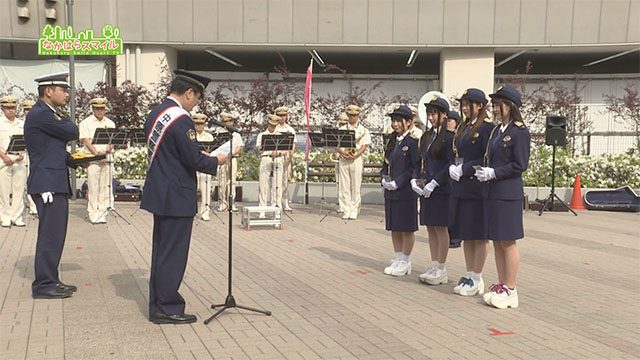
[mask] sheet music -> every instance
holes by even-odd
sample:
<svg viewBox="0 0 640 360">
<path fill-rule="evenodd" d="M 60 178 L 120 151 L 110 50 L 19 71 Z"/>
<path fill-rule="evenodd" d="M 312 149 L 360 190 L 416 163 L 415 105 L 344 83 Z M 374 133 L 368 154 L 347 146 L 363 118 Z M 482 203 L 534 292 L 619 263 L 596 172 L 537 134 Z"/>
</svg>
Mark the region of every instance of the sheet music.
<svg viewBox="0 0 640 360">
<path fill-rule="evenodd" d="M 212 151 L 210 156 L 216 156 L 219 154 L 226 154 L 230 153 L 230 141 L 227 141 L 224 143 L 213 151 Z"/>
</svg>

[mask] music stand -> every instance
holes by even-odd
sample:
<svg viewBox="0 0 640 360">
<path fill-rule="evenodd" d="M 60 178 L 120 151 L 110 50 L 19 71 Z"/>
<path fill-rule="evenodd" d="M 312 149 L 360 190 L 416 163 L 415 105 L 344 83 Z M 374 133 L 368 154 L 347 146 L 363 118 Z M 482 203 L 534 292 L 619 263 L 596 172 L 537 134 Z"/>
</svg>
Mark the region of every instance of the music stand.
<svg viewBox="0 0 640 360">
<path fill-rule="evenodd" d="M 344 129 L 328 128 L 323 128 L 323 133 L 326 139 L 326 147 L 356 149 L 355 130 Z M 340 163 L 338 160 L 338 176 L 340 171 Z M 339 188 L 340 184 L 337 176 L 336 181 Z M 338 190 L 338 196 L 340 195 Z"/>
<path fill-rule="evenodd" d="M 134 129 L 129 129 L 129 133 L 130 145 L 133 146 L 139 146 L 146 145 L 147 141 L 145 130 L 142 128 L 132 128 Z"/>
<path fill-rule="evenodd" d="M 129 137 L 129 130 L 125 129 L 103 128 L 97 128 L 94 133 L 94 136 L 92 140 L 92 145 L 105 145 L 122 146 L 122 147 L 126 146 L 127 140 Z M 101 214 L 99 218 L 103 217 L 107 212 L 113 212 L 122 219 L 129 225 L 132 224 L 125 218 L 114 208 L 113 187 L 113 152 L 108 153 L 107 163 L 109 167 L 109 182 L 108 186 L 109 190 L 109 205 L 105 211 Z M 90 188 L 89 191 L 93 191 Z"/>
<path fill-rule="evenodd" d="M 27 156 L 23 153 L 26 151 L 26 144 L 24 139 L 24 135 L 20 134 L 16 134 L 11 136 L 9 144 L 6 150 L 6 153 L 18 154 L 22 153 L 24 158 Z M 23 197 L 24 204 L 23 215 L 23 219 L 26 227 L 27 218 L 28 212 L 27 214 L 28 204 L 27 184 L 26 182 L 28 178 L 28 166 L 27 168 L 27 175 L 25 178 L 24 189 L 25 189 Z"/>
<path fill-rule="evenodd" d="M 224 304 L 212 304 L 210 308 L 214 309 L 219 307 L 220 309 L 204 321 L 205 325 L 228 309 L 235 308 L 246 310 L 263 314 L 269 316 L 273 313 L 270 311 L 252 308 L 237 304 L 235 299 L 232 294 L 232 266 L 233 222 L 233 215 L 230 203 L 231 203 L 233 180 L 231 175 L 233 156 L 233 132 L 238 130 L 234 128 L 225 126 L 228 131 L 229 146 L 228 169 L 229 176 L 228 193 L 229 198 L 228 215 L 229 224 L 228 225 L 228 292 Z"/>
<path fill-rule="evenodd" d="M 327 144 L 326 135 L 323 131 L 319 133 L 309 133 L 309 137 L 311 142 L 311 146 L 318 149 L 322 148 L 326 150 L 326 142 Z M 325 198 L 325 182 L 323 176 L 320 176 L 321 188 L 321 198 L 319 203 L 315 203 L 320 206 L 320 212 L 324 211 L 323 205 L 326 203 Z M 329 215 L 331 211 L 329 211 L 320 219 L 320 223 Z M 336 183 L 338 180 L 336 176 Z"/>
<path fill-rule="evenodd" d="M 274 134 L 263 134 L 260 147 L 261 151 L 292 151 L 295 137 L 295 135 L 291 133 L 276 133 Z M 278 203 L 277 207 L 282 208 L 282 195 L 278 196 L 279 184 L 280 180 L 278 176 L 279 172 L 274 158 L 272 162 L 272 170 L 270 175 L 275 182 L 275 194 Z M 283 210 L 282 213 L 292 221 L 295 220 Z M 275 171 L 275 179 L 273 179 L 274 169 Z M 284 161 L 282 165 L 284 166 Z"/>
</svg>

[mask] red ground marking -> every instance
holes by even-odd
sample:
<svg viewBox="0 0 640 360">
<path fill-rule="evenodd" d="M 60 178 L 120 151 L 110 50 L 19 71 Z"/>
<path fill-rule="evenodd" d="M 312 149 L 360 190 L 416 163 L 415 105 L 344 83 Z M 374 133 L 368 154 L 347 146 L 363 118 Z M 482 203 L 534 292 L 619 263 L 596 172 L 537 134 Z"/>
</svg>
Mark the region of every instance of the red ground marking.
<svg viewBox="0 0 640 360">
<path fill-rule="evenodd" d="M 292 243 L 295 241 L 293 240 L 286 240 L 287 242 Z"/>
<path fill-rule="evenodd" d="M 582 264 L 586 265 L 592 265 L 590 263 L 586 262 Z"/>
<path fill-rule="evenodd" d="M 90 287 L 93 285 L 90 283 L 85 283 L 85 287 Z"/>
<path fill-rule="evenodd" d="M 498 336 L 507 335 L 511 335 L 514 333 L 509 331 L 505 332 L 502 332 L 494 328 L 489 328 L 490 336 Z"/>
<path fill-rule="evenodd" d="M 360 269 L 355 272 L 362 275 L 366 275 L 370 273 L 371 272 L 364 270 L 360 270 Z"/>
<path fill-rule="evenodd" d="M 83 248 L 81 246 L 77 246 L 76 249 L 76 250 L 80 250 Z"/>
</svg>

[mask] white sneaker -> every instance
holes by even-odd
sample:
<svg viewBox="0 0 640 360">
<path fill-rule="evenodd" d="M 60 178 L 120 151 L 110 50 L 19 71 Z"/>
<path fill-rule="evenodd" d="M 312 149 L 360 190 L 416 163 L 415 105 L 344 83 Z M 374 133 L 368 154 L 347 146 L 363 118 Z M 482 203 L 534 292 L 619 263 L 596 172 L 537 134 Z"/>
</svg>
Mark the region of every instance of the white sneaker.
<svg viewBox="0 0 640 360">
<path fill-rule="evenodd" d="M 433 266 L 430 266 L 426 268 L 425 272 L 419 275 L 419 281 L 424 283 L 426 282 L 426 278 L 432 274 L 437 269 Z"/>
<path fill-rule="evenodd" d="M 386 267 L 384 268 L 383 273 L 390 276 L 393 269 L 397 264 L 400 260 L 398 259 L 392 259 L 390 264 Z"/>
<path fill-rule="evenodd" d="M 11 221 L 9 220 L 5 220 L 1 222 L 0 226 L 3 227 L 10 227 L 11 225 Z"/>
<path fill-rule="evenodd" d="M 204 221 L 208 221 L 210 220 L 210 216 L 208 212 L 204 212 L 206 213 L 202 213 L 201 218 Z"/>
<path fill-rule="evenodd" d="M 343 221 L 344 220 L 348 220 L 349 219 L 349 215 L 345 214 L 342 216 Z"/>
<path fill-rule="evenodd" d="M 220 206 L 217 208 L 218 213 L 219 212 L 225 212 L 227 210 L 226 207 Z"/>
<path fill-rule="evenodd" d="M 293 209 L 291 207 L 287 206 L 284 208 L 284 211 L 291 212 L 293 212 Z"/>
<path fill-rule="evenodd" d="M 490 301 L 491 305 L 499 309 L 514 308 L 518 308 L 518 299 L 517 290 L 515 287 L 513 290 L 509 289 L 506 285 L 502 284 L 501 286 L 496 288 L 496 292 L 491 296 Z"/>
<path fill-rule="evenodd" d="M 458 294 L 462 296 L 474 296 L 477 294 L 484 294 L 484 283 L 482 277 L 478 282 L 472 278 L 468 278 L 461 286 L 459 290 Z"/>
<path fill-rule="evenodd" d="M 353 220 L 357 220 L 357 214 L 351 214 L 349 217 L 349 219 Z"/>
<path fill-rule="evenodd" d="M 25 222 L 21 219 L 17 219 L 17 220 L 13 222 L 14 225 L 18 227 L 22 227 L 26 226 Z"/>
<path fill-rule="evenodd" d="M 391 271 L 391 275 L 394 276 L 401 276 L 410 275 L 411 273 L 411 261 L 409 260 L 399 260 L 396 265 Z"/>
<path fill-rule="evenodd" d="M 493 284 L 489 287 L 489 291 L 483 295 L 483 299 L 484 301 L 487 305 L 491 305 L 491 299 L 493 295 L 495 295 L 499 287 L 500 288 L 503 284 L 501 283 L 497 283 L 499 284 Z"/>
<path fill-rule="evenodd" d="M 460 293 L 460 289 L 462 286 L 470 277 L 469 273 L 467 272 L 458 280 L 457 285 L 453 288 L 453 292 L 456 294 L 458 294 Z"/>
<path fill-rule="evenodd" d="M 424 282 L 429 285 L 437 285 L 444 284 L 448 282 L 448 277 L 447 270 L 445 269 L 435 269 L 432 273 L 426 276 L 423 282 Z"/>
</svg>

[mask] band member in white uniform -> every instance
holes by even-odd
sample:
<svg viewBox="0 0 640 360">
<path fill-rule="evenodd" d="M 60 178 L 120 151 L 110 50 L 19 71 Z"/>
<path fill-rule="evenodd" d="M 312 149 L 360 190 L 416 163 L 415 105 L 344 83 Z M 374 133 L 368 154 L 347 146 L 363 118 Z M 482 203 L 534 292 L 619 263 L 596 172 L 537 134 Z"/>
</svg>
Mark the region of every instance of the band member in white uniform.
<svg viewBox="0 0 640 360">
<path fill-rule="evenodd" d="M 282 188 L 279 183 L 283 173 L 282 169 L 283 165 L 283 156 L 285 152 L 281 151 L 263 151 L 261 148 L 263 135 L 273 135 L 277 134 L 276 127 L 279 122 L 279 116 L 270 114 L 267 117 L 267 129 L 259 134 L 256 140 L 256 147 L 261 155 L 259 178 L 259 206 L 276 206 L 282 208 Z"/>
<path fill-rule="evenodd" d="M 87 209 L 90 222 L 94 224 L 106 223 L 106 217 L 112 200 L 110 196 L 109 186 L 112 186 L 109 168 L 111 165 L 106 159 L 90 163 L 87 169 L 88 201 Z M 93 114 L 81 121 L 79 125 L 79 133 L 80 141 L 84 146 L 84 152 L 93 155 L 104 155 L 113 151 L 113 145 L 96 145 L 92 144 L 96 129 L 101 128 L 115 128 L 115 123 L 105 116 L 108 110 L 107 106 L 108 100 L 104 98 L 94 98 L 89 102 L 92 108 Z"/>
<path fill-rule="evenodd" d="M 281 179 L 282 195 L 282 205 L 284 210 L 291 212 L 294 210 L 289 206 L 289 195 L 288 188 L 290 176 L 292 172 L 292 158 L 296 148 L 294 140 L 292 151 L 287 152 L 283 152 L 283 161 L 284 165 L 283 170 L 283 175 Z M 282 106 L 275 109 L 275 114 L 280 118 L 279 123 L 276 127 L 276 131 L 280 133 L 292 133 L 295 137 L 296 132 L 294 128 L 287 124 L 289 108 Z"/>
<path fill-rule="evenodd" d="M 234 185 L 231 191 L 232 195 L 232 211 L 238 211 L 235 204 L 236 190 L 235 186 L 237 175 L 237 158 L 244 145 L 241 135 L 237 132 L 233 132 L 233 157 L 231 174 L 229 177 L 229 168 L 227 163 L 218 167 L 218 184 L 219 204 L 218 211 L 228 211 L 228 188 L 230 179 Z M 220 114 L 221 120 L 227 125 L 235 127 L 237 116 L 230 113 L 224 112 Z M 222 127 L 219 133 L 229 134 L 227 130 Z"/>
<path fill-rule="evenodd" d="M 25 119 L 35 103 L 33 100 L 28 99 L 23 101 L 23 120 Z M 30 215 L 37 215 L 37 209 L 35 204 L 30 196 L 27 196 L 27 203 Z M 27 155 L 25 162 L 26 160 L 27 173 L 28 177 L 29 161 L 28 152 Z"/>
<path fill-rule="evenodd" d="M 24 151 L 17 154 L 8 154 L 7 150 L 12 136 L 24 134 L 24 122 L 16 117 L 17 100 L 11 96 L 6 96 L 0 99 L 0 105 L 3 113 L 0 117 L 0 157 L 2 161 L 0 172 L 0 214 L 2 227 L 10 227 L 12 224 L 20 227 L 25 226 L 23 219 L 23 213 L 25 204 L 24 199 L 26 180 L 26 167 L 24 159 L 25 157 Z"/>
<path fill-rule="evenodd" d="M 370 132 L 364 126 L 359 123 L 359 117 L 361 110 L 357 105 L 350 105 L 345 109 L 348 116 L 348 123 L 339 129 L 355 130 L 355 137 L 356 145 L 355 149 L 346 149 L 342 148 L 338 149 L 340 156 L 339 167 L 340 165 L 340 179 L 339 179 L 341 190 L 340 194 L 343 200 L 344 212 L 342 219 L 349 219 L 356 220 L 359 214 L 361 202 L 361 187 L 363 167 L 363 160 L 362 156 L 371 142 Z"/>
<path fill-rule="evenodd" d="M 335 163 L 335 172 L 336 186 L 336 190 L 338 201 L 338 213 L 344 213 L 344 199 L 341 193 L 340 183 L 339 179 L 340 175 L 339 174 L 340 170 L 339 161 L 339 153 L 336 151 L 332 157 Z M 338 128 L 339 128 L 348 124 L 348 117 L 346 113 L 341 113 L 338 118 Z"/>
<path fill-rule="evenodd" d="M 196 172 L 198 184 L 198 189 L 200 196 L 199 217 L 204 221 L 210 221 L 210 207 L 212 183 L 212 175 L 206 174 L 207 173 Z M 196 132 L 196 140 L 200 142 L 208 141 L 207 142 L 213 141 L 213 135 L 208 132 L 204 131 L 207 118 L 206 114 L 198 113 L 192 116 L 193 121 Z M 219 172 L 220 167 L 218 169 Z"/>
</svg>

